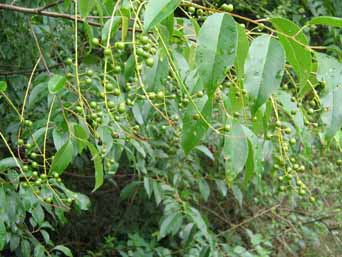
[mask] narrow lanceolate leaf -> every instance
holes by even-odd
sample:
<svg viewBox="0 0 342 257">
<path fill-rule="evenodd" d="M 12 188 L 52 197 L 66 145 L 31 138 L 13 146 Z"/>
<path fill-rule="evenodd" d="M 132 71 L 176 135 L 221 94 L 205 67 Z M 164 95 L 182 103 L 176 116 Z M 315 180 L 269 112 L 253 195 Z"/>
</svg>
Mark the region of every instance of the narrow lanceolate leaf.
<svg viewBox="0 0 342 257">
<path fill-rule="evenodd" d="M 4 81 L 0 81 L 0 92 L 2 92 L 6 91 L 7 87 L 7 83 Z"/>
<path fill-rule="evenodd" d="M 65 77 L 61 75 L 56 74 L 55 76 L 54 74 L 48 82 L 48 88 L 50 93 L 52 94 L 56 94 L 61 91 L 64 87 L 66 83 L 66 77 Z"/>
<path fill-rule="evenodd" d="M 311 19 L 308 24 L 315 25 L 324 25 L 336 27 L 342 27 L 342 18 L 327 16 L 319 16 Z"/>
<path fill-rule="evenodd" d="M 88 148 L 91 153 L 93 162 L 94 162 L 95 172 L 95 186 L 93 190 L 93 192 L 95 191 L 103 184 L 104 180 L 104 176 L 102 159 L 99 152 L 95 146 L 89 143 L 88 146 Z"/>
<path fill-rule="evenodd" d="M 144 28 L 145 32 L 149 31 L 150 29 L 158 24 L 163 20 L 173 13 L 173 12 L 177 7 L 180 4 L 181 0 L 162 0 L 164 1 L 156 0 L 149 0 L 147 4 L 144 16 Z"/>
<path fill-rule="evenodd" d="M 208 123 L 210 122 L 213 104 L 212 102 L 212 98 L 207 98 L 209 97 L 205 96 L 195 102 L 195 105 L 190 102 L 183 119 L 182 146 L 186 154 L 187 154 L 195 147 L 199 144 L 200 141 L 207 131 L 209 127 Z M 199 115 L 198 111 L 200 111 L 202 117 L 199 117 L 199 120 L 195 120 L 194 117 Z M 194 107 L 197 106 L 197 108 Z"/>
<path fill-rule="evenodd" d="M 240 80 L 242 80 L 244 75 L 244 65 L 248 54 L 249 44 L 249 43 L 246 32 L 244 27 L 239 25 L 238 28 L 238 41 L 237 50 L 236 54 L 235 65 L 237 76 Z"/>
<path fill-rule="evenodd" d="M 178 219 L 182 219 L 182 217 L 181 213 L 177 212 L 175 212 L 165 218 L 161 224 L 160 229 L 159 235 L 159 239 L 161 239 L 163 238 L 172 232 L 173 229 L 176 222 L 180 220 Z"/>
<path fill-rule="evenodd" d="M 79 10 L 82 17 L 87 17 L 94 7 L 96 3 L 96 1 L 92 0 L 80 0 L 79 3 Z"/>
<path fill-rule="evenodd" d="M 276 99 L 280 102 L 284 110 L 292 119 L 297 129 L 302 130 L 300 129 L 304 129 L 304 117 L 302 112 L 300 108 L 298 108 L 297 104 L 291 100 L 291 98 L 292 96 L 288 93 L 284 91 L 281 91 L 279 90 L 276 95 Z"/>
<path fill-rule="evenodd" d="M 255 101 L 252 110 L 254 112 L 267 101 L 271 94 L 275 92 L 279 87 L 283 76 L 285 64 L 285 53 L 283 48 L 277 40 L 268 35 L 264 35 L 257 38 L 252 42 L 245 65 L 245 83 L 244 85 L 250 96 Z"/>
<path fill-rule="evenodd" d="M 308 40 L 306 36 L 298 25 L 287 19 L 283 18 L 272 18 L 271 21 L 274 27 L 279 31 L 278 36 L 282 45 L 284 48 L 286 53 L 286 57 L 288 61 L 292 66 L 296 73 L 303 88 L 310 75 L 312 68 L 312 57 L 311 52 L 304 46 L 308 45 Z"/>
<path fill-rule="evenodd" d="M 321 103 L 325 111 L 322 115 L 322 120 L 326 126 L 325 135 L 325 139 L 329 141 L 336 133 L 342 126 L 342 105 L 341 107 L 342 99 L 342 87 L 337 87 L 321 99 Z"/>
<path fill-rule="evenodd" d="M 239 124 L 234 124 L 229 134 L 225 138 L 224 147 L 223 151 L 226 162 L 226 169 L 232 179 L 233 179 L 241 172 L 245 165 L 248 157 L 248 142 L 247 137 L 244 132 L 242 126 Z"/>
<path fill-rule="evenodd" d="M 317 79 L 320 81 L 325 83 L 325 89 L 328 93 L 329 92 L 335 89 L 337 86 L 342 85 L 342 63 L 341 63 L 336 59 L 335 58 L 322 53 L 316 53 L 317 63 L 318 61 Z"/>
<path fill-rule="evenodd" d="M 12 157 L 8 157 L 10 158 L 7 158 L 0 160 L 0 172 L 10 168 L 14 168 L 19 166 L 20 164 L 20 160 L 16 159 Z"/>
<path fill-rule="evenodd" d="M 219 84 L 223 81 L 226 72 L 234 63 L 236 53 L 238 34 L 236 22 L 234 21 L 232 17 L 226 14 L 214 14 L 209 16 L 202 26 L 198 38 L 198 46 L 196 50 L 196 62 L 198 66 L 198 73 L 206 89 L 209 96 L 213 95 Z"/>
<path fill-rule="evenodd" d="M 58 174 L 62 174 L 71 162 L 73 158 L 73 145 L 71 141 L 69 139 L 56 153 L 51 165 L 50 169 L 50 173 L 53 172 L 57 172 Z"/>
</svg>

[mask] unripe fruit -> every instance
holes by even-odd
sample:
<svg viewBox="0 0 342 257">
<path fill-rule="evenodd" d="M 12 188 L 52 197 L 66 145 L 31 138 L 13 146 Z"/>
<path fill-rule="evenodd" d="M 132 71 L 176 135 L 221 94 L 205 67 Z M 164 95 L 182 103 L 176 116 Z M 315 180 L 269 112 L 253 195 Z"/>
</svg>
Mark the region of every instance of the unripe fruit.
<svg viewBox="0 0 342 257">
<path fill-rule="evenodd" d="M 97 104 L 95 101 L 92 101 L 90 104 L 90 105 L 92 108 L 96 108 Z"/>
<path fill-rule="evenodd" d="M 92 41 L 93 44 L 95 45 L 99 45 L 99 39 L 97 38 L 93 38 Z"/>
<path fill-rule="evenodd" d="M 110 48 L 106 48 L 104 51 L 104 55 L 106 56 L 110 56 L 112 52 Z"/>
<path fill-rule="evenodd" d="M 146 61 L 146 65 L 150 67 L 152 67 L 154 64 L 154 59 L 150 57 L 150 59 L 149 57 Z"/>
<path fill-rule="evenodd" d="M 115 88 L 113 91 L 113 95 L 116 96 L 120 96 L 121 92 L 119 88 Z"/>
<path fill-rule="evenodd" d="M 231 126 L 228 124 L 227 124 L 223 127 L 223 131 L 228 132 L 231 130 Z"/>
<path fill-rule="evenodd" d="M 201 118 L 200 114 L 196 113 L 198 114 L 194 114 L 193 117 L 194 120 L 200 120 Z"/>
<path fill-rule="evenodd" d="M 141 37 L 140 40 L 142 44 L 148 44 L 149 43 L 149 39 L 148 36 L 145 35 Z"/>
<path fill-rule="evenodd" d="M 114 47 L 120 50 L 123 50 L 125 48 L 125 44 L 122 42 L 116 42 L 114 46 L 116 46 Z"/>
<path fill-rule="evenodd" d="M 73 61 L 71 58 L 68 58 L 65 60 L 65 64 L 70 65 L 74 62 Z"/>
<path fill-rule="evenodd" d="M 234 10 L 234 6 L 231 4 L 224 4 L 221 6 L 222 10 L 223 10 L 227 12 L 232 12 Z"/>
<path fill-rule="evenodd" d="M 191 5 L 188 9 L 188 12 L 192 14 L 194 14 L 196 12 L 196 8 L 192 6 Z"/>
<path fill-rule="evenodd" d="M 120 103 L 119 107 L 118 108 L 118 112 L 122 114 L 123 113 L 126 111 L 126 107 L 124 103 Z"/>
<path fill-rule="evenodd" d="M 87 70 L 86 74 L 91 77 L 91 75 L 92 77 L 94 73 L 93 70 L 89 69 L 90 70 Z"/>
<path fill-rule="evenodd" d="M 18 145 L 20 146 L 24 145 L 24 140 L 22 139 L 18 139 Z"/>
</svg>

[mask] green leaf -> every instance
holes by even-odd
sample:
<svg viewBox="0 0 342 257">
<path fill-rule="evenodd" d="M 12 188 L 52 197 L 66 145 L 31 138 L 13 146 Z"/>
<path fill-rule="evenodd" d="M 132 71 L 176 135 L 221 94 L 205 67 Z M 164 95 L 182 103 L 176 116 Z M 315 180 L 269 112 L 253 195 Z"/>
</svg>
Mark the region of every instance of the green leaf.
<svg viewBox="0 0 342 257">
<path fill-rule="evenodd" d="M 45 215 L 43 210 L 40 204 L 37 204 L 31 211 L 33 219 L 38 223 L 36 224 L 40 224 L 39 225 L 43 223 Z"/>
<path fill-rule="evenodd" d="M 88 138 L 89 136 L 87 132 L 83 127 L 78 124 L 74 124 L 74 133 L 76 141 L 77 149 L 78 149 L 78 153 L 82 153 L 82 152 L 89 142 L 88 143 Z"/>
<path fill-rule="evenodd" d="M 120 198 L 124 200 L 128 199 L 129 197 L 133 195 L 134 192 L 141 186 L 141 182 L 139 181 L 134 181 L 130 183 L 123 188 L 120 193 Z"/>
<path fill-rule="evenodd" d="M 209 16 L 202 26 L 198 38 L 198 46 L 196 50 L 196 62 L 198 69 L 198 73 L 202 81 L 209 96 L 212 96 L 219 84 L 223 81 L 226 72 L 234 63 L 236 53 L 238 37 L 237 25 L 231 16 L 222 13 L 220 14 L 216 14 Z"/>
<path fill-rule="evenodd" d="M 335 58 L 325 54 L 321 53 L 316 53 L 316 56 L 318 64 L 317 75 L 317 79 L 322 82 L 325 83 L 325 90 L 328 92 L 335 89 L 337 86 L 342 85 L 342 63 L 341 63 L 336 59 Z"/>
<path fill-rule="evenodd" d="M 336 27 L 342 27 L 342 18 L 335 17 L 329 16 L 319 16 L 311 19 L 308 23 L 308 24 L 313 25 L 326 25 Z"/>
<path fill-rule="evenodd" d="M 282 45 L 284 48 L 286 53 L 286 57 L 288 61 L 292 66 L 299 78 L 299 80 L 303 87 L 310 75 L 312 68 L 312 57 L 311 52 L 304 46 L 308 45 L 308 40 L 306 36 L 299 26 L 287 19 L 283 18 L 272 18 L 271 21 L 273 25 L 278 31 L 284 34 L 279 33 L 278 32 L 278 36 Z M 288 37 L 284 35 L 283 34 L 289 35 Z"/>
<path fill-rule="evenodd" d="M 74 192 L 70 197 L 74 197 L 75 199 L 75 203 L 77 207 L 81 210 L 88 210 L 90 206 L 90 204 L 91 204 L 89 199 L 86 195 L 78 193 L 74 194 Z"/>
<path fill-rule="evenodd" d="M 34 256 L 37 257 L 44 257 L 45 255 L 45 249 L 43 245 L 39 243 L 39 244 L 35 246 L 34 251 Z"/>
<path fill-rule="evenodd" d="M 94 7 L 96 3 L 96 1 L 92 0 L 79 0 L 79 10 L 82 17 L 87 17 Z"/>
<path fill-rule="evenodd" d="M 21 243 L 21 252 L 23 257 L 30 257 L 31 251 L 31 246 L 28 240 L 22 240 Z M 1 239 L 1 234 L 0 237 Z M 1 246 L 0 249 L 1 251 Z"/>
<path fill-rule="evenodd" d="M 301 130 L 305 128 L 304 123 L 304 118 L 302 112 L 300 108 L 298 108 L 297 104 L 291 100 L 291 96 L 292 97 L 289 93 L 282 91 L 279 90 L 276 96 L 278 101 L 281 103 L 282 107 L 285 111 L 291 118 L 294 122 L 295 125 L 297 129 Z M 296 114 L 294 115 L 290 113 L 292 112 L 296 112 Z"/>
<path fill-rule="evenodd" d="M 0 92 L 2 92 L 6 91 L 7 87 L 7 82 L 5 81 L 0 81 Z"/>
<path fill-rule="evenodd" d="M 1 252 L 4 248 L 6 244 L 6 235 L 7 233 L 6 228 L 4 222 L 3 223 L 0 219 L 0 250 Z"/>
<path fill-rule="evenodd" d="M 149 0 L 147 4 L 144 16 L 144 28 L 145 32 L 147 32 L 153 27 L 160 23 L 163 20 L 173 13 L 173 11 L 177 8 L 181 1 L 182 0 L 162 0 L 164 1 L 156 0 Z"/>
<path fill-rule="evenodd" d="M 152 194 L 151 181 L 148 177 L 145 176 L 144 179 L 144 187 L 147 194 L 149 198 L 150 198 Z"/>
<path fill-rule="evenodd" d="M 203 153 L 209 158 L 214 161 L 215 159 L 212 153 L 206 146 L 202 145 L 198 146 L 195 148 L 197 149 Z"/>
<path fill-rule="evenodd" d="M 242 80 L 244 75 L 244 65 L 248 54 L 249 44 L 249 43 L 246 32 L 244 27 L 239 25 L 238 28 L 238 42 L 236 54 L 235 65 L 237 76 L 240 80 Z"/>
<path fill-rule="evenodd" d="M 62 174 L 71 162 L 73 160 L 73 156 L 74 152 L 73 149 L 73 145 L 71 141 L 69 139 L 57 152 L 52 162 L 50 169 L 50 173 L 55 172 L 59 173 L 57 174 Z"/>
<path fill-rule="evenodd" d="M 239 124 L 233 124 L 232 128 L 229 134 L 225 136 L 224 149 L 223 148 L 224 157 L 226 161 L 226 169 L 232 176 L 234 178 L 241 172 L 245 165 L 248 157 L 248 143 L 247 138 L 241 125 Z"/>
<path fill-rule="evenodd" d="M 342 87 L 337 87 L 325 96 L 321 98 L 321 103 L 325 112 L 323 112 L 322 117 L 321 115 L 322 120 L 326 126 L 325 135 L 325 139 L 329 141 L 329 140 L 333 138 L 336 133 L 342 126 L 342 105 L 341 107 L 342 99 Z"/>
<path fill-rule="evenodd" d="M 243 199 L 243 195 L 240 189 L 237 185 L 233 185 L 232 188 L 232 190 L 234 197 L 238 202 L 240 206 L 241 209 L 242 207 Z"/>
<path fill-rule="evenodd" d="M 56 94 L 61 91 L 64 87 L 66 83 L 67 80 L 66 77 L 61 75 L 56 74 L 52 76 L 48 82 L 48 88 L 50 93 L 52 94 Z"/>
<path fill-rule="evenodd" d="M 112 37 L 112 34 L 115 34 L 118 30 L 120 26 L 122 19 L 122 17 L 120 16 L 115 16 L 112 18 L 107 20 L 102 29 L 101 34 L 102 41 L 106 43 L 107 38 L 108 40 L 108 36 Z M 110 35 L 109 33 L 110 30 Z"/>
<path fill-rule="evenodd" d="M 95 146 L 89 143 L 87 144 L 88 148 L 91 153 L 93 162 L 94 162 L 95 172 L 95 184 L 94 188 L 92 192 L 96 191 L 103 183 L 104 181 L 103 162 L 99 152 Z"/>
<path fill-rule="evenodd" d="M 149 90 L 158 90 L 161 88 L 163 88 L 164 82 L 167 78 L 169 73 L 169 69 L 168 62 L 166 58 L 160 58 L 158 54 L 153 57 L 154 61 L 154 63 L 153 67 L 147 69 L 143 76 L 144 83 Z"/>
<path fill-rule="evenodd" d="M 161 202 L 163 198 L 163 191 L 161 186 L 157 181 L 153 180 L 152 183 L 153 191 L 155 198 L 156 203 L 158 206 Z"/>
<path fill-rule="evenodd" d="M 198 183 L 200 192 L 204 200 L 207 202 L 209 198 L 210 192 L 210 188 L 206 180 L 204 179 L 200 179 Z"/>
<path fill-rule="evenodd" d="M 20 165 L 20 160 L 16 159 L 12 157 L 10 157 L 0 160 L 0 172 L 6 170 L 10 168 L 14 168 L 19 167 L 18 164 Z"/>
<path fill-rule="evenodd" d="M 159 240 L 163 238 L 172 232 L 175 223 L 177 223 L 182 216 L 179 212 L 175 212 L 165 218 L 161 224 L 159 234 Z"/>
<path fill-rule="evenodd" d="M 196 225 L 203 235 L 205 237 L 208 239 L 209 239 L 208 227 L 207 226 L 199 211 L 196 209 L 192 207 L 190 207 L 188 212 L 187 213 L 191 219 Z"/>
<path fill-rule="evenodd" d="M 213 106 L 211 98 L 205 96 L 200 99 L 195 100 L 195 104 L 190 103 L 185 113 L 183 120 L 182 144 L 184 152 L 187 154 L 195 147 L 197 146 L 200 141 L 207 131 L 209 127 L 207 123 L 210 122 L 211 115 Z M 205 120 L 202 119 L 198 120 L 194 120 L 194 115 L 198 113 L 194 105 L 198 106 L 197 107 L 201 113 Z"/>
<path fill-rule="evenodd" d="M 72 257 L 73 257 L 73 255 L 70 249 L 62 245 L 59 245 L 55 247 L 51 250 L 55 251 L 59 251 L 62 252 L 65 256 Z"/>
<path fill-rule="evenodd" d="M 97 132 L 103 144 L 101 147 L 102 149 L 106 149 L 105 155 L 109 153 L 113 145 L 113 142 L 112 131 L 109 127 L 103 126 L 102 126 L 97 129 Z"/>
<path fill-rule="evenodd" d="M 258 108 L 265 103 L 270 96 L 279 88 L 284 71 L 285 63 L 285 53 L 280 43 L 275 39 L 268 35 L 263 35 L 255 39 L 252 43 L 248 53 L 248 57 L 245 66 L 245 88 L 254 102 L 254 106 L 251 108 L 254 114 Z"/>
<path fill-rule="evenodd" d="M 30 108 L 34 106 L 35 106 L 36 103 L 41 101 L 48 93 L 47 86 L 48 88 L 48 84 L 46 81 L 35 86 L 31 91 L 28 101 L 28 107 Z"/>
</svg>

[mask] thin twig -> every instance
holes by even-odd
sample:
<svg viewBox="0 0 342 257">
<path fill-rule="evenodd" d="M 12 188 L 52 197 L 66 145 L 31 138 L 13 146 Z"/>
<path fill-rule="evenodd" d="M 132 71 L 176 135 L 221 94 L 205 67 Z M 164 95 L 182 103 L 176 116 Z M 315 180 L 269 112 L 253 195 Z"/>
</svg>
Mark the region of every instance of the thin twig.
<svg viewBox="0 0 342 257">
<path fill-rule="evenodd" d="M 0 4 L 0 10 L 2 9 L 10 11 L 18 12 L 23 13 L 41 15 L 56 18 L 61 18 L 69 20 L 74 21 L 75 19 L 74 15 L 71 15 L 63 13 L 53 12 L 41 10 L 41 6 L 40 8 L 29 8 L 18 6 L 7 4 Z M 100 27 L 102 26 L 100 23 L 89 21 L 78 16 L 77 17 L 77 21 L 81 23 L 87 23 L 92 26 Z"/>
</svg>

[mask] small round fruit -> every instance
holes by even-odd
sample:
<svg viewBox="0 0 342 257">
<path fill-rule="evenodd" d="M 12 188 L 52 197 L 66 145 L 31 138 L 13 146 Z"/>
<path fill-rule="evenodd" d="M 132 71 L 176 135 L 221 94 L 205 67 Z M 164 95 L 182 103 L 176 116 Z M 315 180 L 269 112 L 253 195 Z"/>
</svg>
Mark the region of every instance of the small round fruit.
<svg viewBox="0 0 342 257">
<path fill-rule="evenodd" d="M 114 85 L 111 83 L 107 83 L 105 86 L 106 90 L 111 91 L 114 89 Z"/>
<path fill-rule="evenodd" d="M 34 152 L 33 151 L 30 155 L 30 157 L 34 159 L 35 158 L 37 158 L 38 154 Z"/>
<path fill-rule="evenodd" d="M 316 201 L 315 197 L 311 196 L 309 199 L 311 203 L 315 203 Z"/>
<path fill-rule="evenodd" d="M 54 178 L 59 178 L 59 174 L 56 172 L 54 172 L 53 175 Z"/>
<path fill-rule="evenodd" d="M 120 96 L 121 92 L 119 88 L 115 88 L 113 91 L 113 95 L 116 96 Z"/>
<path fill-rule="evenodd" d="M 121 71 L 122 70 L 120 65 L 115 65 L 113 68 L 113 72 L 116 74 L 120 73 Z"/>
<path fill-rule="evenodd" d="M 313 108 L 309 108 L 308 112 L 309 114 L 313 114 L 315 112 Z"/>
<path fill-rule="evenodd" d="M 73 61 L 72 58 L 68 58 L 65 60 L 65 64 L 70 65 L 74 62 Z"/>
<path fill-rule="evenodd" d="M 85 81 L 87 85 L 90 85 L 92 83 L 92 79 L 91 78 L 87 78 Z"/>
<path fill-rule="evenodd" d="M 160 99 L 164 99 L 165 97 L 165 93 L 163 91 L 159 91 L 157 94 L 157 98 Z"/>
<path fill-rule="evenodd" d="M 90 102 L 90 106 L 93 108 L 96 108 L 97 104 L 95 101 L 91 101 L 93 102 Z"/>
<path fill-rule="evenodd" d="M 193 119 L 196 120 L 200 120 L 201 118 L 200 114 L 197 113 L 193 115 Z"/>
<path fill-rule="evenodd" d="M 33 177 L 38 177 L 38 172 L 37 171 L 33 171 L 32 174 Z"/>
<path fill-rule="evenodd" d="M 108 104 L 108 108 L 114 108 L 115 107 L 115 103 L 112 101 L 108 101 L 107 106 Z"/>
<path fill-rule="evenodd" d="M 194 14 L 196 12 L 196 8 L 192 6 L 191 5 L 188 9 L 188 12 L 192 14 Z"/>
<path fill-rule="evenodd" d="M 120 50 L 123 50 L 125 48 L 125 44 L 122 42 L 116 42 L 114 46 L 116 46 L 114 47 Z"/>
<path fill-rule="evenodd" d="M 43 180 L 47 179 L 47 175 L 44 173 L 42 174 L 41 174 L 40 178 Z"/>
<path fill-rule="evenodd" d="M 289 141 L 291 145 L 297 144 L 296 143 L 296 139 L 295 138 L 291 138 L 290 141 Z"/>
<path fill-rule="evenodd" d="M 146 61 L 146 65 L 150 67 L 152 67 L 154 64 L 154 59 L 151 57 L 149 57 Z"/>
<path fill-rule="evenodd" d="M 91 75 L 92 77 L 94 73 L 93 70 L 89 69 L 90 70 L 87 70 L 86 74 L 91 77 Z"/>
<path fill-rule="evenodd" d="M 67 200 L 67 203 L 71 204 L 73 201 L 73 199 L 71 198 L 67 198 L 66 202 Z"/>
<path fill-rule="evenodd" d="M 122 114 L 123 113 L 126 111 L 126 107 L 124 103 L 120 103 L 119 107 L 118 108 L 118 112 Z"/>
<path fill-rule="evenodd" d="M 227 12 L 232 12 L 234 10 L 234 6 L 231 4 L 224 4 L 221 6 L 222 10 L 223 10 Z"/>
<path fill-rule="evenodd" d="M 31 127 L 32 125 L 32 121 L 28 120 L 25 120 L 24 123 L 26 126 Z"/>
<path fill-rule="evenodd" d="M 27 171 L 29 170 L 29 166 L 27 165 L 23 165 L 22 168 L 22 170 L 26 172 Z"/>
<path fill-rule="evenodd" d="M 205 96 L 204 95 L 203 91 L 199 91 L 198 93 L 197 91 L 197 97 L 201 98 L 201 97 Z"/>
<path fill-rule="evenodd" d="M 24 145 L 24 140 L 22 139 L 18 139 L 18 145 L 20 146 Z"/>
<path fill-rule="evenodd" d="M 76 106 L 75 108 L 76 112 L 81 113 L 82 111 L 82 107 L 80 106 Z"/>
<path fill-rule="evenodd" d="M 106 56 L 110 56 L 112 52 L 110 48 L 106 48 L 104 51 L 104 55 Z"/>
<path fill-rule="evenodd" d="M 97 38 L 93 38 L 92 41 L 93 44 L 95 45 L 99 45 L 99 39 Z"/>
<path fill-rule="evenodd" d="M 223 131 L 228 132 L 231 130 L 231 126 L 228 124 L 227 124 L 223 127 Z"/>
<path fill-rule="evenodd" d="M 31 164 L 33 168 L 36 168 L 40 165 L 38 163 L 34 161 L 35 162 L 31 162 L 33 163 Z"/>
<path fill-rule="evenodd" d="M 149 39 L 148 36 L 145 35 L 141 37 L 140 40 L 142 44 L 148 44 L 149 43 Z"/>
<path fill-rule="evenodd" d="M 44 200 L 48 203 L 52 203 L 52 198 L 50 197 L 48 197 Z"/>
</svg>

